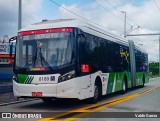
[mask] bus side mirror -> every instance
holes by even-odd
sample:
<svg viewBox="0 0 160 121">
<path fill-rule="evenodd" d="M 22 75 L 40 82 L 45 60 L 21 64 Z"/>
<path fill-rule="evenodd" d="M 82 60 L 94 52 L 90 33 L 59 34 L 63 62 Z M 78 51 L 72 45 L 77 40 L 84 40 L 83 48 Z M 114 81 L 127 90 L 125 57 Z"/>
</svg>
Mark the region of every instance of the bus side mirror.
<svg viewBox="0 0 160 121">
<path fill-rule="evenodd" d="M 80 34 L 78 34 L 77 37 L 79 41 L 79 43 L 84 44 L 86 43 L 86 37 L 84 33 Z"/>
<path fill-rule="evenodd" d="M 12 57 L 13 49 L 13 44 L 14 43 L 10 44 L 10 57 Z"/>
<path fill-rule="evenodd" d="M 17 36 L 14 37 L 10 38 L 9 40 L 10 50 L 10 54 L 9 52 L 10 56 L 11 57 L 12 57 L 13 51 L 13 43 L 10 43 L 17 40 Z"/>
</svg>

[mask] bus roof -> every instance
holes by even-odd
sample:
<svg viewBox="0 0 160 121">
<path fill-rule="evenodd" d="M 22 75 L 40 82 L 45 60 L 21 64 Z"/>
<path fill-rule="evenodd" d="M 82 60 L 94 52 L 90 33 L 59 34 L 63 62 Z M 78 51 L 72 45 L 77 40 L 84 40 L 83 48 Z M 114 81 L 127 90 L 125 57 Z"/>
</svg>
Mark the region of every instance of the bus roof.
<svg viewBox="0 0 160 121">
<path fill-rule="evenodd" d="M 98 26 L 87 21 L 76 19 L 59 19 L 57 20 L 46 20 L 38 23 L 32 24 L 20 30 L 19 32 L 24 31 L 36 30 L 45 29 L 55 28 L 72 27 L 79 28 L 83 31 L 90 34 L 100 37 L 104 38 L 111 41 L 122 44 L 128 46 L 129 44 L 128 45 L 128 40 L 120 36 L 113 34 L 109 32 L 104 29 L 105 27 L 104 28 L 100 28 L 100 26 Z M 147 52 L 136 46 L 136 50 L 137 49 L 145 53 Z"/>
</svg>

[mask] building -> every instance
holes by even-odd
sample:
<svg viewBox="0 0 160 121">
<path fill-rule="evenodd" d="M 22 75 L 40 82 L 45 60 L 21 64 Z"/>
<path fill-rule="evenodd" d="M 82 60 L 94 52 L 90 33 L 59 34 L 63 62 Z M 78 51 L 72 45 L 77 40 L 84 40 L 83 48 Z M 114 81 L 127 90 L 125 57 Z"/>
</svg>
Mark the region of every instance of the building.
<svg viewBox="0 0 160 121">
<path fill-rule="evenodd" d="M 13 65 L 15 49 L 15 43 L 13 43 L 13 54 L 14 55 L 10 56 L 10 46 L 9 39 L 7 35 L 6 34 L 3 38 L 3 39 L 0 40 L 0 80 L 5 79 L 3 78 L 8 78 L 12 77 L 13 72 L 12 69 L 13 71 L 12 66 L 13 68 L 12 64 Z"/>
</svg>

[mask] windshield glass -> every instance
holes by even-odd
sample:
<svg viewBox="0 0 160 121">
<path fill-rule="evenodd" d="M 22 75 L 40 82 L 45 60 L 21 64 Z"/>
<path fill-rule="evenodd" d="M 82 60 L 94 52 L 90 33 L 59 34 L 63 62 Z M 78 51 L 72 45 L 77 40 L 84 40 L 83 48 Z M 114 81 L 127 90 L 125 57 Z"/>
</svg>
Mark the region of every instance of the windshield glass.
<svg viewBox="0 0 160 121">
<path fill-rule="evenodd" d="M 18 38 L 16 50 L 16 68 L 24 68 L 31 71 L 48 70 L 52 70 L 66 66 L 71 63 L 72 59 L 73 47 L 73 43 L 71 40 L 71 32 L 59 32 L 57 33 L 51 33 L 39 34 L 31 35 L 19 36 Z"/>
</svg>

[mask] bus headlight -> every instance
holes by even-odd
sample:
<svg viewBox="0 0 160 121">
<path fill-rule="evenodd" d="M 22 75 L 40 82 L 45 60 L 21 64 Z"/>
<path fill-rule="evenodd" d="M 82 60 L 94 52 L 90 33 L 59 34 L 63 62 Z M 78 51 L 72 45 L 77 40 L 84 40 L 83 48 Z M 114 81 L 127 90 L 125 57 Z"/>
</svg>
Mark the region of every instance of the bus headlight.
<svg viewBox="0 0 160 121">
<path fill-rule="evenodd" d="M 16 82 L 18 81 L 17 76 L 14 74 L 12 79 Z"/>
<path fill-rule="evenodd" d="M 75 77 L 75 71 L 71 71 L 59 77 L 58 82 L 59 83 L 70 79 Z"/>
</svg>

